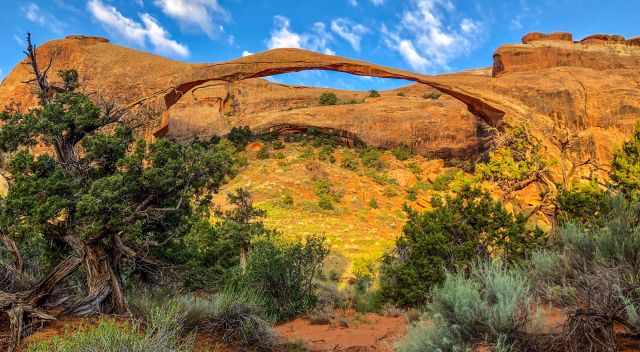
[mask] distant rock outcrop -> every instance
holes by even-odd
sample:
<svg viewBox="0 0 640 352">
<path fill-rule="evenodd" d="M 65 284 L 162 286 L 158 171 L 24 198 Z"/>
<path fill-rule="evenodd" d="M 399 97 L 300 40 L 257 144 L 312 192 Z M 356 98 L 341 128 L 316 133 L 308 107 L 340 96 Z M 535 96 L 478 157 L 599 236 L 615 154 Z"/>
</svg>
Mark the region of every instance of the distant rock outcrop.
<svg viewBox="0 0 640 352">
<path fill-rule="evenodd" d="M 532 32 L 525 35 L 522 39 L 522 44 L 528 44 L 537 41 L 562 41 L 573 42 L 573 36 L 571 33 L 561 32 L 551 33 L 547 34 L 538 32 Z"/>
<path fill-rule="evenodd" d="M 509 72 L 532 71 L 556 67 L 581 67 L 599 70 L 618 69 L 637 69 L 640 65 L 640 50 L 632 45 L 637 42 L 637 38 L 626 42 L 624 37 L 616 35 L 595 35 L 589 36 L 576 43 L 572 41 L 570 33 L 555 33 L 549 34 L 531 33 L 522 38 L 522 45 L 506 45 L 499 48 L 494 55 L 493 77 Z"/>
<path fill-rule="evenodd" d="M 580 43 L 585 44 L 594 44 L 598 45 L 610 43 L 624 43 L 626 39 L 622 36 L 618 35 L 598 34 L 593 34 L 595 35 L 590 35 L 580 40 Z"/>
</svg>

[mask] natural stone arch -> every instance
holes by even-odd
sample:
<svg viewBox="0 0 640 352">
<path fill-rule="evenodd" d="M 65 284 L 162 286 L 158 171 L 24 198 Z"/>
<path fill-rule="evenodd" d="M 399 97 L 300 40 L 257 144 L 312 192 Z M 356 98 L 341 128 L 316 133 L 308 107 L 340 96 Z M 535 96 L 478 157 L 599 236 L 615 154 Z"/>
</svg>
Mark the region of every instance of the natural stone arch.
<svg viewBox="0 0 640 352">
<path fill-rule="evenodd" d="M 498 127 L 502 124 L 505 111 L 494 106 L 499 105 L 488 101 L 477 92 L 470 92 L 464 88 L 461 79 L 482 79 L 486 84 L 487 77 L 451 75 L 430 76 L 336 56 L 327 55 L 300 49 L 275 49 L 261 53 L 222 63 L 200 65 L 187 74 L 184 83 L 178 84 L 164 97 L 166 108 L 161 125 L 154 135 L 159 136 L 167 134 L 170 118 L 169 109 L 179 101 L 184 94 L 201 85 L 212 81 L 235 82 L 247 79 L 265 77 L 283 73 L 298 72 L 308 70 L 324 70 L 348 73 L 354 75 L 407 80 L 428 85 L 463 102 L 473 114 L 478 116 L 491 127 Z"/>
</svg>

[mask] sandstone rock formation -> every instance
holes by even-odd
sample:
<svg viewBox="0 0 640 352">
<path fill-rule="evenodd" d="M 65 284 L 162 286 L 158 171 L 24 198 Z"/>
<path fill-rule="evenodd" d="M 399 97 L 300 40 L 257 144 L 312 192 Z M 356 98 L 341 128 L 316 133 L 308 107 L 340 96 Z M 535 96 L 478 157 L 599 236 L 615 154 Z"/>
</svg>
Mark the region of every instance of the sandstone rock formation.
<svg viewBox="0 0 640 352">
<path fill-rule="evenodd" d="M 53 71 L 63 68 L 77 68 L 81 75 L 83 88 L 97 97 L 102 96 L 122 104 L 144 104 L 157 114 L 146 132 L 178 138 L 227 133 L 234 126 L 248 125 L 257 130 L 294 131 L 310 127 L 323 128 L 376 146 L 413 145 L 421 154 L 448 157 L 470 156 L 483 149 L 488 130 L 526 124 L 541 141 L 549 154 L 558 157 L 567 144 L 564 139 L 571 135 L 571 158 L 592 158 L 605 165 L 610 160 L 612 152 L 630 132 L 640 113 L 640 47 L 634 44 L 638 38 L 624 41 L 616 37 L 594 37 L 583 43 L 570 41 L 567 34 L 531 34 L 522 39 L 525 44 L 503 46 L 495 52 L 493 73 L 484 70 L 429 76 L 335 56 L 330 56 L 297 49 L 278 49 L 222 63 L 208 64 L 186 64 L 110 44 L 106 40 L 87 37 L 73 37 L 47 43 L 38 51 L 44 61 L 55 55 Z M 403 97 L 394 92 L 384 92 L 380 98 L 369 98 L 362 92 L 334 91 L 343 101 L 356 100 L 363 103 L 325 107 L 317 105 L 317 96 L 328 90 L 280 85 L 259 79 L 270 75 L 312 69 L 332 70 L 359 75 L 411 80 L 419 83 L 402 89 Z M 18 65 L 0 86 L 0 102 L 5 106 L 16 102 L 26 109 L 36 103 L 29 86 L 22 83 L 30 76 L 25 65 Z M 424 99 L 434 88 L 445 94 L 438 100 Z"/>
<path fill-rule="evenodd" d="M 522 44 L 527 44 L 538 41 L 564 41 L 573 42 L 573 34 L 564 32 L 551 33 L 547 34 L 538 32 L 533 32 L 525 35 L 522 39 Z"/>
<path fill-rule="evenodd" d="M 580 40 L 580 43 L 585 44 L 594 44 L 599 45 L 607 43 L 624 43 L 626 39 L 622 36 L 618 35 L 598 34 L 593 34 L 595 35 L 590 35 Z"/>
<path fill-rule="evenodd" d="M 522 38 L 523 45 L 506 45 L 498 49 L 494 55 L 494 64 L 493 75 L 497 76 L 509 72 L 531 71 L 557 67 L 582 67 L 596 70 L 623 69 L 637 69 L 640 65 L 640 53 L 634 45 L 635 40 L 625 41 L 624 37 L 615 35 L 594 35 L 587 37 L 576 43 L 572 42 L 570 35 L 563 33 L 555 33 L 547 35 L 539 33 L 531 33 Z"/>
</svg>

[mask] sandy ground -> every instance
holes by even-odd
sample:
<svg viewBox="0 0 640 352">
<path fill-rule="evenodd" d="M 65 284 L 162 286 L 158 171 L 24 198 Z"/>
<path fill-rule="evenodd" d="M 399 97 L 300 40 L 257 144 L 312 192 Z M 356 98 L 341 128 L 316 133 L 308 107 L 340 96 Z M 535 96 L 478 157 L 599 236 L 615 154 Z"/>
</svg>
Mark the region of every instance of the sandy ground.
<svg viewBox="0 0 640 352">
<path fill-rule="evenodd" d="M 312 325 L 307 319 L 299 319 L 276 327 L 277 332 L 290 341 L 302 341 L 311 352 L 328 351 L 338 351 L 361 352 L 380 351 L 389 352 L 393 351 L 393 345 L 406 331 L 407 324 L 405 317 L 388 317 L 375 314 L 370 314 L 358 317 L 349 316 L 327 325 Z"/>
</svg>

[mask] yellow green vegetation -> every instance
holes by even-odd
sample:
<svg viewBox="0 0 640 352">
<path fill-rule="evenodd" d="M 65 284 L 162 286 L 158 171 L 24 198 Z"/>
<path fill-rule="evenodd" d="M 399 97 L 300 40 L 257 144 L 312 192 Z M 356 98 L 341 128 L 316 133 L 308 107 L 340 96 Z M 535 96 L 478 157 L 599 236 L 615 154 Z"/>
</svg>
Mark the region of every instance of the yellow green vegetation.
<svg viewBox="0 0 640 352">
<path fill-rule="evenodd" d="M 331 261 L 343 271 L 354 261 L 378 259 L 392 246 L 407 219 L 402 207 L 406 202 L 419 209 L 428 206 L 432 191 L 428 186 L 416 187 L 419 183 L 429 184 L 427 180 L 419 181 L 428 174 L 433 178 L 433 174 L 442 172 L 440 165 L 416 156 L 407 157 L 405 161 L 400 161 L 390 152 L 384 152 L 372 149 L 357 150 L 344 147 L 321 145 L 317 143 L 286 143 L 280 151 L 282 157 L 260 158 L 257 152 L 265 148 L 260 143 L 250 144 L 245 153 L 249 162 L 236 177 L 223 187 L 217 199 L 218 203 L 224 203 L 224 194 L 241 186 L 249 189 L 256 205 L 267 212 L 264 222 L 269 227 L 276 228 L 290 239 L 301 239 L 313 234 L 324 234 L 332 249 Z"/>
<path fill-rule="evenodd" d="M 537 175 L 547 169 L 553 162 L 544 158 L 541 152 L 541 143 L 528 133 L 527 128 L 521 126 L 509 131 L 499 139 L 495 150 L 489 153 L 489 160 L 485 163 L 478 164 L 476 168 L 476 173 L 484 179 L 498 183 L 501 186 L 510 186 L 514 183 L 537 177 Z"/>
</svg>

